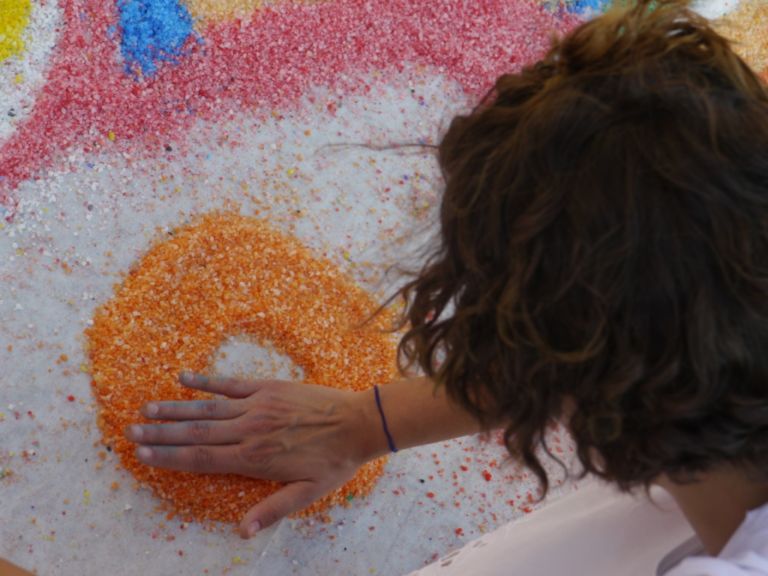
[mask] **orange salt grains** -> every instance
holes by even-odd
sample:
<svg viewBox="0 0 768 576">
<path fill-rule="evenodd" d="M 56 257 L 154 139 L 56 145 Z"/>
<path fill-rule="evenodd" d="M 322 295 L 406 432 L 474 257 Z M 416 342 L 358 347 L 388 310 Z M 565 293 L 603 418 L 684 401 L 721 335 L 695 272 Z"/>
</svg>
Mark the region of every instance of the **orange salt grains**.
<svg viewBox="0 0 768 576">
<path fill-rule="evenodd" d="M 752 67 L 764 75 L 768 70 L 768 28 L 768 4 L 762 0 L 742 0 L 739 4 L 737 9 L 714 23 L 717 31 L 728 39 L 732 41 L 734 50 Z"/>
<path fill-rule="evenodd" d="M 253 218 L 219 213 L 208 215 L 177 231 L 171 239 L 154 245 L 132 270 L 111 300 L 98 309 L 86 334 L 92 370 L 92 383 L 99 406 L 99 423 L 105 443 L 112 446 L 126 469 L 168 503 L 172 511 L 187 519 L 236 522 L 250 506 L 277 490 L 280 484 L 231 475 L 200 475 L 156 469 L 141 464 L 134 456 L 134 446 L 122 436 L 127 425 L 141 421 L 139 406 L 151 400 L 187 400 L 207 397 L 202 393 L 181 387 L 176 379 L 182 370 L 205 372 L 210 368 L 214 353 L 228 336 L 243 335 L 270 342 L 302 369 L 308 382 L 362 391 L 396 376 L 394 339 L 382 330 L 392 318 L 384 315 L 367 324 L 360 326 L 376 306 L 375 300 L 330 263 L 312 254 L 306 247 Z M 383 469 L 383 459 L 365 465 L 350 482 L 303 512 L 310 515 L 370 492 Z"/>
</svg>

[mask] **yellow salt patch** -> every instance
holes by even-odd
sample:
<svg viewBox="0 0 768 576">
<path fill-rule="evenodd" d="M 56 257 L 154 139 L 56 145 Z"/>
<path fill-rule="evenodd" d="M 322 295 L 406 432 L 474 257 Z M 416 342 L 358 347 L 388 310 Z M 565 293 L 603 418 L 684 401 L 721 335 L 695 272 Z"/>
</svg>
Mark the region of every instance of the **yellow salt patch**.
<svg viewBox="0 0 768 576">
<path fill-rule="evenodd" d="M 260 8 L 266 3 L 265 0 L 187 0 L 187 6 L 191 14 L 196 20 L 211 21 L 222 21 L 237 18 L 245 18 L 251 15 L 256 9 Z"/>
<path fill-rule="evenodd" d="M 31 0 L 0 0 L 0 62 L 11 56 L 19 54 L 24 50 L 24 46 L 23 33 L 28 24 L 31 10 Z"/>
<path fill-rule="evenodd" d="M 768 4 L 763 0 L 743 0 L 738 9 L 716 22 L 715 26 L 718 32 L 732 41 L 734 49 L 746 62 L 756 70 L 765 72 L 768 67 Z"/>
<path fill-rule="evenodd" d="M 255 11 L 263 7 L 282 3 L 289 0 L 187 0 L 186 5 L 191 15 L 197 20 L 207 22 L 218 22 L 235 19 L 235 18 L 246 19 L 250 17 Z M 303 3 L 311 3 L 322 0 L 303 0 Z"/>
</svg>

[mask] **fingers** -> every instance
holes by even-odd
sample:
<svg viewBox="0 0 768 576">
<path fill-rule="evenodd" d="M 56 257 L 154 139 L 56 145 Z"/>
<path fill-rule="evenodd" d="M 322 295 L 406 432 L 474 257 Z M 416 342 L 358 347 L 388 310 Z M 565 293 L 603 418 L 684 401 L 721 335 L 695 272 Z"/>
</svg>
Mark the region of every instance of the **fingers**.
<svg viewBox="0 0 768 576">
<path fill-rule="evenodd" d="M 165 420 L 223 420 L 235 418 L 245 413 L 246 408 L 237 401 L 229 400 L 196 400 L 194 401 L 159 401 L 146 404 L 141 408 L 141 412 L 146 418 Z"/>
<path fill-rule="evenodd" d="M 145 464 L 160 468 L 199 473 L 242 473 L 242 470 L 238 470 L 242 465 L 235 445 L 217 446 L 170 446 L 150 445 L 139 447 L 136 452 L 137 458 Z"/>
<path fill-rule="evenodd" d="M 187 387 L 203 391 L 227 396 L 231 398 L 244 398 L 249 396 L 256 392 L 270 381 L 260 380 L 245 380 L 234 378 L 215 376 L 210 376 L 187 372 L 182 372 L 179 378 L 181 384 Z"/>
<path fill-rule="evenodd" d="M 234 421 L 191 420 L 186 422 L 166 424 L 132 425 L 126 431 L 127 438 L 135 443 L 155 445 L 202 445 L 233 444 L 242 441 L 242 431 Z"/>
<path fill-rule="evenodd" d="M 285 486 L 250 509 L 241 522 L 240 527 L 240 535 L 244 538 L 251 538 L 259 531 L 273 524 L 288 515 L 305 508 L 324 495 L 325 491 L 316 483 L 311 481 L 298 481 Z"/>
</svg>

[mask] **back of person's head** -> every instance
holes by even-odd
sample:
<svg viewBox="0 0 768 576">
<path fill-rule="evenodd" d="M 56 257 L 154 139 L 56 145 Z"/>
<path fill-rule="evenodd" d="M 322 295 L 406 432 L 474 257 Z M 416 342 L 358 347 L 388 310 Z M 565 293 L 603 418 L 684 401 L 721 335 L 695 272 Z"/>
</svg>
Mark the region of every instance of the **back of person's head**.
<svg viewBox="0 0 768 576">
<path fill-rule="evenodd" d="M 500 418 L 507 423 L 506 446 L 546 480 L 536 453 L 548 425 L 566 411 L 582 465 L 627 489 L 666 474 L 679 482 L 694 479 L 697 473 L 731 463 L 768 478 L 768 93 L 756 75 L 709 25 L 680 2 L 640 0 L 626 10 L 615 10 L 581 26 L 556 43 L 544 59 L 519 73 L 502 76 L 485 102 L 470 115 L 454 119 L 438 150 L 446 182 L 441 212 L 441 242 L 418 277 L 406 286 L 408 331 L 400 346 L 404 364 L 417 364 L 446 388 L 452 397 L 487 422 Z"/>
</svg>

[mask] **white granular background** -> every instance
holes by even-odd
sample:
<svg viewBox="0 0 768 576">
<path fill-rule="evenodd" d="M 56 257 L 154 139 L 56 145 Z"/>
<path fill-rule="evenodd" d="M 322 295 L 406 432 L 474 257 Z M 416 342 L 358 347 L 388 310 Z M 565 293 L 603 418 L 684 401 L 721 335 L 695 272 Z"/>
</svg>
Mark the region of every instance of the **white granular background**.
<svg viewBox="0 0 768 576">
<path fill-rule="evenodd" d="M 286 520 L 245 543 L 225 527 L 214 531 L 168 519 L 156 511 L 157 501 L 147 490 L 135 490 L 131 479 L 99 442 L 82 334 L 98 305 L 108 300 L 123 276 L 156 238 L 196 214 L 222 208 L 266 218 L 334 261 L 370 290 L 383 296 L 403 279 L 390 266 L 418 267 L 420 250 L 434 235 L 441 181 L 432 150 L 386 146 L 418 142 L 435 144 L 453 116 L 473 105 L 459 88 L 434 71 L 410 70 L 390 77 L 363 96 L 331 95 L 342 104 L 332 117 L 315 105 L 329 98 L 320 88 L 293 111 L 264 120 L 262 114 L 240 112 L 221 124 L 200 123 L 185 138 L 185 149 L 149 158 L 119 152 L 96 155 L 73 149 L 37 179 L 19 185 L 15 218 L 0 225 L 0 556 L 45 575 L 271 574 L 397 575 L 416 569 L 490 530 L 533 511 L 537 487 L 528 474 L 509 462 L 495 438 L 472 437 L 410 450 L 393 456 L 383 478 L 370 498 L 333 511 L 331 524 Z M 30 108 L 42 83 L 61 20 L 56 1 L 34 4 L 25 55 L 0 64 L 0 141 L 8 137 Z M 227 358 L 216 361 L 217 370 L 261 376 L 265 366 L 283 376 L 289 361 L 234 340 L 223 347 Z M 554 498 L 574 488 L 553 463 Z M 568 464 L 573 451 L 562 432 L 553 432 L 553 444 Z M 707 1 L 707 15 L 721 15 L 736 3 Z"/>
</svg>

